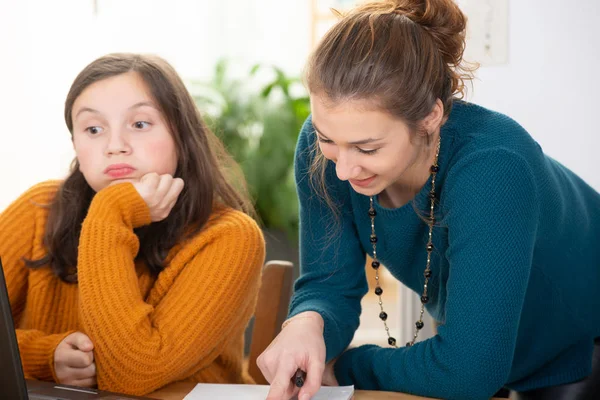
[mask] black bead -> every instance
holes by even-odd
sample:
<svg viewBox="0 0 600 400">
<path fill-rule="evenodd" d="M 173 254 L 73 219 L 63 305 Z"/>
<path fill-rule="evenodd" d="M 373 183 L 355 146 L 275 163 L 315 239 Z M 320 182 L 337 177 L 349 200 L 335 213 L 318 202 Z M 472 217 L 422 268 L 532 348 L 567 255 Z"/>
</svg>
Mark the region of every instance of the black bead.
<svg viewBox="0 0 600 400">
<path fill-rule="evenodd" d="M 425 296 L 421 296 L 421 300 L 422 304 L 427 304 L 429 300 L 429 297 L 424 295 Z"/>
<path fill-rule="evenodd" d="M 416 328 L 419 330 L 423 328 L 424 327 L 424 323 L 421 321 L 417 321 L 416 324 Z"/>
<path fill-rule="evenodd" d="M 439 166 L 436 165 L 432 165 L 430 169 L 431 174 L 432 173 L 436 173 L 439 172 Z"/>
<path fill-rule="evenodd" d="M 431 223 L 431 225 L 435 224 L 435 217 L 428 217 L 427 219 L 430 225 Z"/>
<path fill-rule="evenodd" d="M 372 243 L 376 243 L 377 241 L 377 236 L 373 234 L 370 237 L 370 242 Z"/>
<path fill-rule="evenodd" d="M 396 344 L 396 339 L 392 337 L 389 337 L 388 340 L 388 344 L 391 346 L 395 346 Z"/>
<path fill-rule="evenodd" d="M 379 315 L 379 316 L 382 321 L 386 321 L 388 317 L 387 313 L 386 313 L 382 311 Z"/>
<path fill-rule="evenodd" d="M 432 274 L 431 270 L 425 270 L 424 273 L 424 277 L 429 278 L 433 275 Z"/>
<path fill-rule="evenodd" d="M 433 251 L 433 244 L 428 244 L 427 247 L 427 251 L 429 251 L 429 252 Z"/>
<path fill-rule="evenodd" d="M 375 217 L 376 215 L 377 214 L 375 209 L 371 208 L 370 208 L 368 212 L 368 215 L 371 217 Z"/>
<path fill-rule="evenodd" d="M 410 347 L 413 345 L 409 342 L 407 342 L 406 345 L 406 347 Z"/>
<path fill-rule="evenodd" d="M 428 194 L 429 199 L 435 199 L 436 197 L 436 195 L 434 191 L 429 192 L 429 196 Z"/>
<path fill-rule="evenodd" d="M 371 265 L 373 269 L 378 269 L 380 266 L 380 262 L 378 261 L 372 261 L 372 264 Z"/>
<path fill-rule="evenodd" d="M 375 287 L 375 294 L 379 296 L 380 295 L 384 292 L 383 291 L 381 287 L 377 287 L 376 289 Z"/>
</svg>

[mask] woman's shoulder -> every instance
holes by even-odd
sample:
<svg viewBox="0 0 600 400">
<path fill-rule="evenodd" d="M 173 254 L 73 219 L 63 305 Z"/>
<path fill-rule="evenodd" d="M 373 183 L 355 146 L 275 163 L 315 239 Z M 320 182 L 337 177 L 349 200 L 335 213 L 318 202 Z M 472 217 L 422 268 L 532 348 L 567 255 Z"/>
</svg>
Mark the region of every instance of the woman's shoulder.
<svg viewBox="0 0 600 400">
<path fill-rule="evenodd" d="M 24 192 L 5 209 L 0 214 L 0 230 L 11 237 L 2 237 L 2 245 L 9 246 L 11 242 L 23 244 L 20 241 L 31 241 L 32 233 L 43 234 L 43 229 L 36 229 L 36 226 L 42 226 L 46 223 L 51 204 L 61 183 L 60 181 L 44 181 L 33 186 Z"/>
<path fill-rule="evenodd" d="M 167 258 L 167 264 L 174 263 L 184 265 L 189 261 L 204 254 L 219 258 L 223 256 L 236 258 L 240 257 L 245 259 L 249 257 L 258 261 L 245 264 L 248 269 L 261 266 L 264 259 L 265 249 L 265 243 L 262 231 L 254 219 L 243 212 L 227 207 L 216 207 L 205 224 L 199 230 L 189 226 L 188 236 L 171 249 Z"/>
<path fill-rule="evenodd" d="M 214 209 L 207 223 L 207 228 L 218 230 L 231 230 L 243 232 L 254 233 L 261 231 L 256 221 L 249 215 L 241 211 L 228 207 L 219 207 Z"/>
<path fill-rule="evenodd" d="M 489 109 L 483 106 L 463 101 L 455 101 L 446 125 L 451 130 L 461 138 L 478 139 L 484 144 L 490 144 L 498 143 L 502 141 L 524 139 L 533 140 L 524 127 L 511 117 L 501 112 Z"/>
<path fill-rule="evenodd" d="M 190 240 L 190 245 L 201 243 L 207 243 L 217 241 L 221 242 L 229 246 L 237 246 L 264 247 L 264 238 L 261 230 L 257 222 L 247 214 L 241 211 L 228 207 L 221 206 L 214 209 L 208 220 L 202 228 Z"/>
<path fill-rule="evenodd" d="M 62 183 L 60 180 L 48 180 L 36 184 L 32 186 L 23 193 L 14 201 L 13 205 L 23 205 L 27 207 L 39 207 L 46 208 L 52 203 Z"/>
<path fill-rule="evenodd" d="M 544 156 L 542 148 L 528 132 L 525 128 L 512 118 L 500 112 L 491 110 L 479 105 L 460 101 L 455 103 L 451 112 L 450 117 L 442 133 L 442 147 L 444 147 L 444 134 L 451 138 L 448 145 L 451 149 L 451 164 L 458 162 L 466 158 L 472 157 L 476 154 L 495 154 L 499 157 L 505 157 L 508 153 L 511 157 L 522 158 L 533 163 L 543 160 Z"/>
<path fill-rule="evenodd" d="M 264 261 L 265 251 L 265 243 L 262 231 L 254 219 L 243 212 L 227 207 L 221 207 L 214 210 L 205 224 L 199 231 L 174 247 L 167 258 L 169 263 L 177 258 L 177 263 L 184 264 L 194 258 L 205 256 L 215 260 L 225 257 L 230 260 L 234 259 L 245 260 L 242 264 L 247 271 L 260 270 Z M 239 269 L 239 263 L 226 263 L 232 268 Z"/>
</svg>

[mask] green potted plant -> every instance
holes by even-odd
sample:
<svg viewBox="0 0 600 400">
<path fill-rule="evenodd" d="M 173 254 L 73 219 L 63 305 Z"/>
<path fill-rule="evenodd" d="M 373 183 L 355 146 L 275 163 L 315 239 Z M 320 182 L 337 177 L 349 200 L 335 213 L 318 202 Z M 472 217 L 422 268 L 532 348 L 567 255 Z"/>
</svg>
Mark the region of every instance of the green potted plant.
<svg viewBox="0 0 600 400">
<path fill-rule="evenodd" d="M 310 110 L 309 99 L 298 77 L 289 77 L 280 67 L 255 65 L 242 80 L 229 77 L 227 60 L 220 60 L 216 65 L 213 79 L 209 82 L 191 82 L 190 88 L 197 103 L 212 130 L 220 137 L 231 154 L 240 164 L 248 183 L 267 241 L 267 259 L 285 259 L 293 262 L 296 267 L 296 276 L 298 265 L 297 243 L 298 231 L 298 206 L 294 181 L 293 166 L 294 151 L 299 131 Z M 258 71 L 272 75 L 266 84 L 259 84 Z"/>
</svg>

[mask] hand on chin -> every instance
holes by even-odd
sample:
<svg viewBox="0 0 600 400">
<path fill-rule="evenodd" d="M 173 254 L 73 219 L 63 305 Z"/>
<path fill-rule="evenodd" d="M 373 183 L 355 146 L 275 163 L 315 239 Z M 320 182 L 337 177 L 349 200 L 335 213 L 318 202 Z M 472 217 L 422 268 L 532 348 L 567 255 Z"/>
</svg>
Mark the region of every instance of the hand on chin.
<svg viewBox="0 0 600 400">
<path fill-rule="evenodd" d="M 139 182 L 140 180 L 139 178 L 127 177 L 125 178 L 120 178 L 112 180 L 106 187 L 113 186 L 122 183 L 130 182 L 131 183 Z"/>
</svg>

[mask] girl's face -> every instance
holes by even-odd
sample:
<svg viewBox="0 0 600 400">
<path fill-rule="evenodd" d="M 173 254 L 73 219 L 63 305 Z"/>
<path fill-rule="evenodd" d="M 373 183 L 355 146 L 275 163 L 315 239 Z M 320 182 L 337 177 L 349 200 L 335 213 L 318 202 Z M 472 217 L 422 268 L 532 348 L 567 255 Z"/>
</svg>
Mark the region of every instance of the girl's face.
<svg viewBox="0 0 600 400">
<path fill-rule="evenodd" d="M 116 181 L 136 181 L 149 172 L 174 175 L 177 167 L 177 154 L 174 140 L 164 119 L 141 77 L 136 72 L 130 72 L 96 82 L 87 87 L 75 101 L 72 108 L 73 128 L 73 142 L 80 169 L 89 185 L 97 192 Z"/>
<path fill-rule="evenodd" d="M 369 196 L 379 194 L 392 185 L 409 179 L 418 163 L 423 157 L 421 145 L 411 143 L 411 131 L 404 122 L 382 111 L 372 110 L 365 101 L 349 101 L 333 105 L 325 98 L 312 93 L 311 102 L 312 122 L 318 138 L 320 149 L 325 157 L 335 163 L 337 177 L 341 180 L 347 180 L 356 192 Z"/>
</svg>

